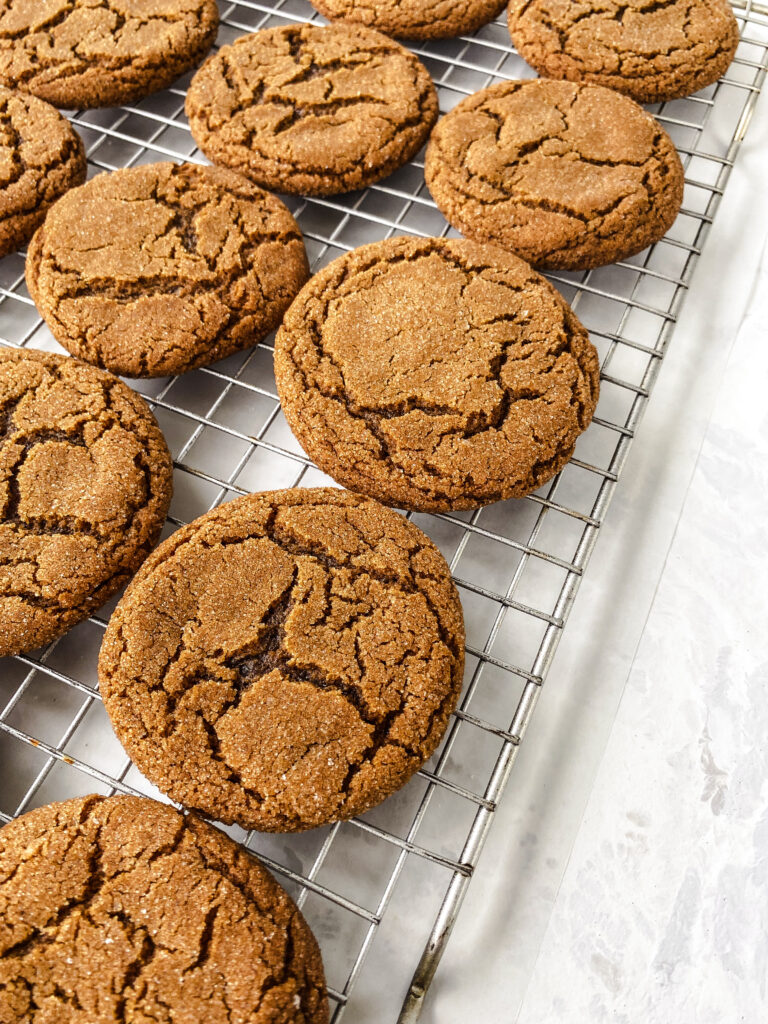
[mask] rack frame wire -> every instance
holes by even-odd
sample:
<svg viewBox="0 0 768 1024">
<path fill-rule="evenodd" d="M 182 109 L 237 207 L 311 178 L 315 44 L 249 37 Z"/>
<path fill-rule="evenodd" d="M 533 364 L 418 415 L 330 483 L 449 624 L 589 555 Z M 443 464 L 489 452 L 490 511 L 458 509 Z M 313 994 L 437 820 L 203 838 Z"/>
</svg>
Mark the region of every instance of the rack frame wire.
<svg viewBox="0 0 768 1024">
<path fill-rule="evenodd" d="M 414 956 L 395 957 L 393 1021 L 415 1024 L 456 920 L 642 416 L 674 331 L 684 297 L 768 71 L 768 5 L 732 0 L 742 37 L 735 62 L 720 82 L 691 98 L 650 107 L 678 145 L 687 172 L 684 209 L 667 238 L 631 260 L 580 274 L 548 274 L 581 317 L 600 353 L 602 392 L 597 414 L 567 467 L 534 496 L 465 514 L 411 515 L 442 547 L 459 588 L 468 618 L 467 671 L 461 701 L 438 752 L 401 793 L 364 817 L 296 837 L 268 837 L 233 827 L 226 829 L 279 875 L 315 926 L 329 973 L 332 1024 L 338 1024 L 354 1001 L 354 1019 L 362 1022 L 383 954 L 379 934 L 401 898 L 411 898 L 428 877 L 431 901 L 426 934 L 418 935 Z M 113 603 L 41 651 L 6 660 L 0 668 L 0 822 L 50 800 L 95 791 L 160 795 L 134 769 L 112 735 L 96 686 L 95 655 Z M 166 433 L 174 456 L 176 494 L 169 518 L 169 530 L 226 500 L 257 489 L 327 482 L 292 439 L 281 414 L 271 372 L 271 342 L 180 378 L 129 382 L 146 397 Z M 305 234 L 313 271 L 347 249 L 397 233 L 456 235 L 439 215 L 423 183 L 423 156 L 361 193 L 320 199 L 286 198 Z M 71 114 L 85 140 L 91 173 L 165 159 L 202 161 L 182 114 L 187 79 L 133 106 Z M 465 96 L 496 81 L 533 75 L 511 46 L 502 18 L 469 36 L 412 45 L 435 79 L 443 114 Z M 0 260 L 0 343 L 59 350 L 38 316 L 24 285 L 22 253 Z M 222 0 L 219 45 L 266 26 L 319 18 L 304 0 Z M 416 882 L 404 882 L 414 864 Z"/>
</svg>

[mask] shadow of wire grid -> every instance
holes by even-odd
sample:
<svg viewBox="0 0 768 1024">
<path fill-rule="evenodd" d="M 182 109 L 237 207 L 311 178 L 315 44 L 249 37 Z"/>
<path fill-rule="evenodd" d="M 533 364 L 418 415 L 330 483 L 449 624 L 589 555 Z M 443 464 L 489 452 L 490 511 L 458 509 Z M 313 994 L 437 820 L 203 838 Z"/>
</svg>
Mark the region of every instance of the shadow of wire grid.
<svg viewBox="0 0 768 1024">
<path fill-rule="evenodd" d="M 321 943 L 330 988 L 332 1021 L 415 1021 L 536 700 L 675 323 L 684 293 L 764 79 L 768 60 L 768 7 L 748 3 L 734 6 L 743 35 L 735 62 L 720 82 L 693 97 L 651 107 L 676 142 L 686 169 L 684 209 L 665 240 L 628 261 L 587 272 L 550 275 L 591 333 L 602 361 L 602 393 L 595 418 L 567 468 L 536 494 L 469 513 L 412 516 L 446 555 L 460 590 L 467 626 L 467 669 L 461 704 L 438 751 L 406 788 L 360 819 L 288 837 L 225 830 L 263 858 L 297 899 Z M 4 660 L 0 672 L 0 818 L 4 821 L 44 803 L 89 792 L 135 792 L 160 796 L 132 766 L 112 732 L 97 691 L 96 663 L 101 637 L 116 598 L 91 619 L 34 655 Z M 271 338 L 253 349 L 179 378 L 129 382 L 150 401 L 175 459 L 175 495 L 164 535 L 222 502 L 254 490 L 331 482 L 306 459 L 287 428 L 275 393 Z M 304 231 L 313 271 L 354 246 L 399 234 L 455 235 L 433 205 L 423 181 L 423 154 L 383 182 L 358 193 L 323 199 L 286 199 Z M 74 113 L 72 119 L 86 142 L 90 174 L 164 159 L 201 161 L 182 110 L 188 77 L 132 107 Z M 499 80 L 534 75 L 511 48 L 503 17 L 468 37 L 424 43 L 414 47 L 434 78 L 444 114 L 466 95 Z M 0 260 L 0 340 L 5 344 L 61 351 L 37 315 L 24 284 L 22 253 Z M 279 0 L 274 5 L 218 0 L 222 17 L 218 45 L 263 27 L 319 18 L 305 0 Z"/>
</svg>

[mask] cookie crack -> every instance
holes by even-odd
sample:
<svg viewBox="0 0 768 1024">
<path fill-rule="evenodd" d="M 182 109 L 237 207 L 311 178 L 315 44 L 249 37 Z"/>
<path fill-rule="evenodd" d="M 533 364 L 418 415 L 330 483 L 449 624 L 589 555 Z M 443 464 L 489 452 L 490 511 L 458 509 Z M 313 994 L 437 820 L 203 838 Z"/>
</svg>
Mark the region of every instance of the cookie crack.
<svg viewBox="0 0 768 1024">
<path fill-rule="evenodd" d="M 10 494 L 1 515 L 3 522 L 13 525 L 31 534 L 80 534 L 98 537 L 112 528 L 113 521 L 102 521 L 100 526 L 75 516 L 57 516 L 50 519 L 44 516 L 21 515 L 20 510 L 21 495 L 18 476 L 32 450 L 40 445 L 53 442 L 65 443 L 69 446 L 91 450 L 84 437 L 84 428 L 82 425 L 72 432 L 55 429 L 31 431 L 23 435 L 23 439 L 17 440 L 11 435 L 0 438 L 0 450 L 8 443 L 21 449 L 18 459 L 8 470 L 7 485 Z M 133 462 L 144 477 L 144 493 L 140 499 L 128 503 L 125 515 L 127 519 L 145 505 L 151 493 L 151 470 L 143 456 L 136 454 Z M 120 425 L 116 419 L 110 419 L 105 423 L 100 435 L 113 427 Z"/>
<path fill-rule="evenodd" d="M 72 1011 L 125 1024 L 135 1020 L 171 1020 L 188 999 L 188 989 L 200 993 L 199 984 L 211 986 L 211 1012 L 219 1019 L 223 1010 L 229 1020 L 258 1015 L 266 994 L 277 984 L 290 983 L 308 1020 L 318 1019 L 313 1012 L 324 997 L 321 968 L 314 943 L 298 909 L 250 853 L 246 853 L 207 824 L 175 813 L 175 835 L 148 855 L 146 847 L 136 846 L 133 837 L 120 849 L 115 842 L 128 818 L 120 812 L 117 836 L 112 828 L 111 801 L 94 795 L 83 800 L 79 813 L 56 814 L 55 804 L 49 831 L 67 830 L 54 868 L 60 871 L 63 890 L 55 900 L 45 924 L 31 929 L 26 938 L 2 953 L 10 966 L 5 979 L 24 991 L 25 1012 L 44 1012 L 51 1020 Z M 191 880 L 190 903 L 200 907 L 201 922 L 192 944 L 183 909 L 160 921 L 150 904 L 158 894 L 161 903 L 170 901 L 176 870 Z M 120 937 L 125 954 L 110 962 L 108 946 L 96 951 L 99 970 L 106 969 L 104 984 L 87 992 L 88 1005 L 83 1005 L 81 984 L 94 970 L 93 934 L 83 937 L 82 927 L 103 932 L 105 926 Z M 246 930 L 256 959 L 247 987 L 239 986 L 237 970 L 227 964 L 233 952 L 216 944 L 219 937 L 236 942 Z M 150 823 L 139 830 L 152 846 L 170 815 L 150 806 Z M 70 886 L 66 873 L 69 852 L 76 843 L 83 848 L 74 854 L 79 884 Z M 24 890 L 17 887 L 15 925 L 22 924 L 28 916 Z M 47 854 L 35 843 L 20 858 L 19 865 Z M 167 867 L 152 871 L 151 865 L 160 858 L 172 858 Z M 142 817 L 149 801 L 135 801 L 136 811 Z M 171 944 L 162 941 L 164 928 Z M 76 950 L 70 959 L 68 945 Z"/>
<path fill-rule="evenodd" d="M 626 199 L 641 190 L 650 198 L 647 183 L 649 176 L 655 172 L 661 172 L 667 165 L 663 158 L 666 147 L 663 132 L 655 131 L 648 154 L 636 160 L 613 160 L 607 157 L 593 158 L 583 155 L 571 141 L 564 137 L 570 128 L 566 112 L 561 110 L 565 123 L 560 131 L 519 146 L 509 158 L 509 163 L 517 167 L 515 180 L 510 186 L 500 176 L 493 176 L 480 170 L 467 171 L 466 164 L 469 152 L 476 140 L 470 138 L 455 160 L 448 156 L 438 132 L 432 139 L 438 155 L 437 160 L 438 172 L 449 180 L 451 189 L 466 200 L 490 206 L 511 202 L 533 209 L 538 208 L 565 215 L 586 225 L 605 219 Z M 524 168 L 532 166 L 532 157 L 541 154 L 543 146 L 554 139 L 562 142 L 569 147 L 565 152 L 543 154 L 546 159 L 567 161 L 574 157 L 581 163 L 592 166 L 644 170 L 643 178 L 637 182 L 634 189 L 625 190 L 610 203 L 586 214 L 569 204 L 538 196 L 525 195 L 518 183 Z M 482 105 L 472 110 L 496 122 L 496 143 L 505 121 L 502 115 Z M 474 193 L 471 186 L 476 179 L 502 195 L 492 198 L 484 196 L 481 202 Z M 580 93 L 574 91 L 570 107 L 574 104 Z M 515 90 L 511 90 L 505 95 L 512 95 Z M 453 163 L 459 164 L 454 171 Z"/>
<path fill-rule="evenodd" d="M 343 367 L 330 354 L 324 344 L 318 324 L 326 318 L 331 301 L 337 296 L 343 296 L 342 286 L 347 282 L 343 276 L 316 313 L 303 324 L 310 331 L 317 353 L 335 366 L 342 380 L 342 387 L 334 392 L 312 379 L 291 357 L 291 363 L 305 390 L 315 390 L 324 397 L 341 405 L 351 417 L 363 420 L 379 446 L 379 457 L 399 470 L 387 437 L 382 428 L 382 422 L 415 411 L 438 418 L 450 416 L 456 418 L 462 414 L 456 409 L 418 400 L 401 400 L 397 406 L 362 407 L 349 398 L 344 379 Z M 488 412 L 482 411 L 460 423 L 453 423 L 447 427 L 446 433 L 465 439 L 487 431 L 501 429 L 516 398 L 515 391 L 503 384 L 502 373 L 512 347 L 522 341 L 513 334 L 501 344 L 489 367 L 489 373 L 482 379 L 497 383 L 500 392 L 498 404 Z M 363 265 L 355 274 L 357 279 L 379 263 L 384 273 L 393 265 L 402 262 L 414 263 L 431 256 L 435 249 L 444 260 L 466 275 L 468 283 L 474 275 L 493 268 L 481 266 L 469 268 L 463 261 L 444 247 L 436 247 L 425 253 L 397 254 L 384 263 L 374 260 L 370 266 Z M 562 325 L 563 337 L 547 352 L 553 362 L 565 352 L 573 355 L 572 344 L 573 332 L 568 318 L 564 316 Z M 510 313 L 499 317 L 498 322 L 510 321 L 521 328 L 530 322 L 529 316 Z M 445 473 L 425 460 L 424 469 L 434 479 L 440 479 Z M 583 416 L 584 403 L 580 401 L 577 405 L 579 419 Z M 552 372 L 553 367 L 539 372 L 542 379 Z M 524 286 L 516 287 L 507 286 L 511 292 L 522 291 Z M 542 468 L 552 462 L 548 459 L 539 464 Z M 522 340 L 523 346 L 532 343 Z M 518 397 L 526 397 L 523 391 Z"/>
<path fill-rule="evenodd" d="M 258 637 L 248 648 L 226 657 L 219 650 L 206 659 L 210 667 L 203 672 L 194 671 L 170 693 L 163 682 L 171 665 L 178 664 L 189 648 L 182 638 L 164 668 L 158 672 L 158 682 L 147 684 L 149 690 L 164 692 L 166 704 L 164 714 L 171 732 L 178 724 L 174 719 L 179 702 L 199 683 L 214 679 L 231 689 L 232 694 L 217 710 L 215 717 L 196 708 L 189 708 L 206 733 L 210 755 L 226 768 L 228 781 L 238 785 L 259 806 L 269 798 L 244 782 L 242 775 L 229 764 L 222 752 L 217 727 L 227 713 L 238 707 L 246 691 L 269 672 L 278 671 L 284 681 L 307 684 L 318 690 L 339 693 L 371 730 L 370 741 L 362 754 L 351 762 L 340 792 L 346 798 L 357 772 L 387 745 L 398 746 L 413 760 L 421 756 L 417 746 L 389 736 L 392 728 L 404 711 L 409 697 L 403 693 L 397 706 L 378 712 L 373 710 L 363 694 L 362 685 L 348 682 L 314 665 L 298 660 L 289 648 L 286 639 L 286 623 L 299 600 L 296 595 L 301 559 L 308 559 L 326 569 L 326 602 L 329 598 L 328 584 L 334 572 L 343 573 L 346 579 L 366 578 L 396 588 L 404 593 L 420 595 L 430 613 L 438 639 L 451 657 L 454 668 L 463 660 L 463 652 L 446 625 L 443 613 L 419 580 L 426 578 L 412 563 L 426 548 L 416 544 L 409 552 L 409 571 L 405 574 L 351 564 L 333 557 L 319 544 L 314 545 L 297 539 L 285 525 L 277 521 L 277 507 L 273 507 L 266 522 L 259 529 L 257 536 L 266 538 L 296 559 L 291 578 L 261 615 Z M 425 743 L 455 697 L 455 687 L 450 687 L 446 695 L 427 717 Z M 242 539 L 223 540 L 209 544 L 193 534 L 173 551 L 175 558 L 185 545 L 198 544 L 207 549 L 239 545 Z M 376 608 L 351 615 L 344 628 L 356 628 L 362 620 L 378 613 Z M 355 633 L 355 651 L 361 680 L 365 680 L 367 672 L 359 645 L 359 634 Z M 414 646 L 407 646 L 395 664 L 402 665 L 420 653 Z M 212 658 L 217 658 L 225 673 L 220 677 L 211 673 Z M 121 630 L 117 637 L 121 648 L 126 644 Z M 189 619 L 184 632 L 189 633 L 188 626 L 200 620 Z"/>
<path fill-rule="evenodd" d="M 416 59 L 396 43 L 367 46 L 358 40 L 351 40 L 344 57 L 319 58 L 313 40 L 315 33 L 326 30 L 313 25 L 272 30 L 278 42 L 275 60 L 285 61 L 280 43 L 285 41 L 294 69 L 279 68 L 279 84 L 270 83 L 270 61 L 262 55 L 267 71 L 256 65 L 256 56 L 250 52 L 251 39 L 239 40 L 230 48 L 224 48 L 201 73 L 197 91 L 194 84 L 187 99 L 187 111 L 199 145 L 218 161 L 249 173 L 275 187 L 275 175 L 295 175 L 321 179 L 314 187 L 325 189 L 328 177 L 336 178 L 344 191 L 355 185 L 361 176 L 368 180 L 372 172 L 378 179 L 402 164 L 417 151 L 437 114 L 433 85 Z M 378 121 L 375 160 L 372 143 L 365 156 L 365 173 L 361 172 L 360 159 L 337 152 L 334 167 L 294 152 L 290 138 L 280 138 L 309 116 L 344 124 L 366 118 L 371 125 Z M 404 64 L 402 96 L 407 98 L 407 109 L 397 118 L 389 111 L 389 99 L 376 95 L 366 81 L 352 96 L 337 96 L 334 73 L 381 70 L 395 57 Z M 248 113 L 258 106 L 282 109 L 284 114 L 266 131 L 254 125 Z M 223 85 L 229 97 L 228 115 L 209 104 L 204 90 L 215 83 Z M 291 94 L 291 89 L 323 77 L 322 96 L 302 98 Z M 218 134 L 225 125 L 232 136 L 231 144 L 218 145 Z M 240 75 L 241 70 L 254 71 L 257 81 L 246 83 Z M 275 153 L 269 147 L 279 140 Z"/>
<path fill-rule="evenodd" d="M 0 48 L 7 56 L 6 83 L 12 87 L 36 92 L 56 105 L 69 107 L 114 105 L 133 101 L 167 85 L 202 58 L 213 43 L 218 19 L 215 5 L 208 0 L 201 0 L 194 10 L 130 16 L 109 2 L 94 0 L 68 0 L 65 7 L 43 15 L 42 22 L 0 32 Z M 101 24 L 77 33 L 77 39 L 68 38 L 68 21 L 79 12 L 92 15 L 96 12 L 108 12 L 97 19 Z M 116 53 L 126 33 L 143 31 L 143 38 L 129 36 L 128 52 Z M 146 30 L 153 27 L 156 31 L 149 35 Z"/>
<path fill-rule="evenodd" d="M 146 243 L 155 265 L 137 266 L 131 273 L 78 272 L 76 260 L 64 262 L 44 227 L 38 233 L 27 276 L 57 337 L 85 359 L 102 367 L 142 375 L 158 368 L 178 372 L 211 360 L 209 355 L 259 339 L 274 328 L 306 271 L 302 236 L 285 209 L 268 201 L 252 224 L 238 204 L 238 200 L 255 200 L 234 183 L 232 192 L 209 184 L 198 168 L 175 167 L 166 182 L 158 181 L 139 199 L 120 199 L 120 203 L 149 202 L 167 212 L 168 219 Z M 190 311 L 190 322 L 179 327 L 175 334 L 171 324 L 156 349 L 147 341 L 128 357 L 120 355 L 116 358 L 139 363 L 138 369 L 114 365 L 114 343 L 109 332 L 126 315 L 130 324 L 134 305 L 166 296 L 178 297 Z M 213 215 L 217 204 L 225 211 L 231 227 L 208 252 L 199 237 L 201 214 Z M 102 300 L 103 316 L 80 328 L 81 301 Z M 284 277 L 272 273 L 273 245 L 280 244 L 289 267 Z M 119 249 L 117 239 L 106 245 Z M 161 242 L 159 253 L 152 255 L 156 244 Z"/>
<path fill-rule="evenodd" d="M 65 6 L 58 12 L 52 12 L 40 25 L 36 26 L 35 31 L 40 31 L 51 30 L 67 20 L 77 6 L 77 0 L 64 0 Z M 6 30 L 0 30 L 0 40 L 12 40 L 23 38 L 29 34 L 29 28 L 23 28 L 16 32 L 10 32 Z"/>
<path fill-rule="evenodd" d="M 100 827 L 96 833 L 87 857 L 88 879 L 84 886 L 82 894 L 65 901 L 43 926 L 32 926 L 30 935 L 5 949 L 3 953 L 4 958 L 11 956 L 18 957 L 23 956 L 40 943 L 47 945 L 56 941 L 56 934 L 67 919 L 92 904 L 101 892 L 106 880 L 101 861 L 101 851 L 99 845 Z M 101 798 L 91 797 L 82 809 L 78 825 L 85 825 L 90 810 Z M 75 838 L 83 836 L 82 830 L 77 831 Z"/>
<path fill-rule="evenodd" d="M 286 927 L 288 937 L 285 944 L 281 964 L 271 966 L 273 980 L 276 976 L 281 984 L 293 976 L 302 992 L 309 988 L 311 994 L 320 991 L 307 980 L 303 985 L 293 967 L 295 956 L 295 947 L 292 931 L 296 924 L 301 922 L 299 911 L 295 907 Z M 255 898 L 248 887 L 242 883 L 233 870 L 230 864 L 207 845 L 200 844 L 196 850 L 205 868 L 214 871 L 222 877 L 234 890 L 238 892 L 246 903 L 251 904 Z M 258 912 L 276 927 L 279 923 L 271 907 L 260 903 Z M 251 854 L 244 854 L 239 856 L 251 858 Z M 259 1005 L 264 1004 L 262 999 Z"/>
<path fill-rule="evenodd" d="M 16 426 L 14 416 L 21 402 L 40 388 L 65 379 L 64 363 L 46 367 L 47 375 L 41 383 L 0 407 L 0 453 L 9 445 L 20 449 L 14 461 L 4 471 L 7 494 L 0 516 L 0 522 L 22 540 L 35 537 L 75 536 L 95 539 L 102 556 L 101 563 L 108 571 L 106 576 L 85 594 L 77 594 L 73 602 L 64 592 L 54 597 L 47 597 L 24 586 L 5 586 L 3 597 L 18 597 L 30 606 L 72 614 L 99 606 L 130 576 L 135 559 L 142 559 L 153 545 L 154 535 L 137 542 L 146 528 L 145 517 L 158 495 L 155 491 L 152 467 L 149 460 L 149 428 L 140 418 L 132 419 L 127 412 L 113 403 L 112 388 L 118 386 L 101 381 L 93 383 L 103 402 L 103 410 L 97 419 L 88 419 L 88 426 L 95 431 L 89 445 L 85 438 L 86 422 L 81 422 L 71 429 L 43 429 L 23 430 Z M 30 453 L 41 444 L 56 442 L 87 450 L 107 431 L 116 427 L 125 430 L 136 438 L 140 448 L 133 461 L 142 481 L 141 493 L 127 500 L 117 519 L 94 522 L 72 515 L 22 515 L 19 474 Z M 40 551 L 19 560 L 39 568 Z M 122 522 L 125 528 L 116 529 Z"/>
<path fill-rule="evenodd" d="M 629 4 L 619 4 L 610 11 L 589 9 L 581 14 L 568 19 L 565 25 L 556 23 L 549 17 L 544 9 L 538 8 L 535 20 L 558 37 L 562 55 L 586 71 L 590 70 L 584 57 L 569 50 L 570 40 L 577 25 L 584 21 L 594 20 L 598 24 L 605 22 L 614 22 L 622 26 L 627 13 L 642 15 L 651 14 L 663 9 L 681 7 L 680 0 L 653 0 L 640 8 Z M 651 73 L 659 73 L 653 62 L 659 56 L 677 60 L 678 64 L 691 64 L 691 46 L 684 48 L 670 44 L 667 48 L 660 47 L 650 55 L 639 55 L 632 47 L 613 42 L 609 43 L 601 38 L 601 45 L 619 58 L 619 76 L 642 79 L 647 77 L 650 69 Z M 692 44 L 694 49 L 703 48 L 708 57 L 714 57 L 732 49 L 731 42 L 726 37 L 711 39 L 708 46 L 703 41 Z M 690 0 L 685 6 L 685 13 L 681 31 L 690 43 L 691 39 L 689 32 L 692 20 L 692 12 L 696 6 L 695 0 Z M 518 26 L 531 4 L 526 4 L 514 17 Z M 625 69 L 624 62 L 627 58 L 633 63 L 633 69 Z M 607 77 L 618 77 L 613 73 L 607 72 Z"/>
<path fill-rule="evenodd" d="M 372 106 L 379 108 L 374 116 L 389 123 L 389 130 L 378 143 L 379 150 L 386 151 L 400 138 L 410 136 L 413 129 L 421 128 L 431 108 L 432 90 L 428 82 L 415 98 L 416 109 L 412 115 L 405 117 L 391 117 L 387 115 L 388 101 L 367 95 L 343 98 L 329 97 L 323 100 L 315 101 L 302 100 L 300 104 L 288 98 L 270 94 L 263 88 L 256 102 L 284 108 L 286 112 L 282 119 L 270 129 L 270 140 L 286 133 L 307 116 L 324 117 L 333 115 L 344 109 L 360 109 Z M 244 132 L 240 145 L 260 155 L 261 159 L 287 171 L 299 170 L 303 173 L 322 175 L 328 172 L 327 162 L 315 163 L 303 156 L 300 160 L 267 151 L 260 142 L 260 131 L 243 126 Z M 381 160 L 380 167 L 399 166 L 403 161 L 402 157 L 396 154 L 387 160 Z M 214 133 L 217 126 L 212 126 L 210 120 L 205 123 L 209 132 Z M 412 78 L 413 87 L 417 86 L 417 75 L 415 69 Z M 342 176 L 345 172 L 343 166 L 335 172 Z M 348 167 L 355 167 L 357 162 L 350 160 Z M 199 116 L 204 120 L 206 116 L 204 111 Z"/>
<path fill-rule="evenodd" d="M 9 150 L 12 168 L 10 175 L 3 180 L 3 188 L 9 188 L 18 181 L 28 170 L 21 153 L 22 138 L 14 123 L 13 118 L 9 110 L 10 97 L 3 98 L 0 110 L 0 130 L 7 137 L 3 139 L 3 148 Z M 2 214 L 3 220 L 12 214 Z"/>
</svg>

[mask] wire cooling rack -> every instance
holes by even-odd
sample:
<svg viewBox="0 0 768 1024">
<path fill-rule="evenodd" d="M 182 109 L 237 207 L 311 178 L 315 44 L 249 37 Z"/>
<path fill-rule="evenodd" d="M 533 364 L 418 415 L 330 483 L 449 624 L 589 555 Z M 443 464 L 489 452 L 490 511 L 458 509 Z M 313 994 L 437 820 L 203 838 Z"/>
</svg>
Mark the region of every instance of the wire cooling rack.
<svg viewBox="0 0 768 1024">
<path fill-rule="evenodd" d="M 602 391 L 596 415 L 567 468 L 535 495 L 468 513 L 411 517 L 441 546 L 459 586 L 467 624 L 467 670 L 461 702 L 438 753 L 401 792 L 361 818 L 295 836 L 271 836 L 226 829 L 272 868 L 301 905 L 321 944 L 330 987 L 332 1020 L 413 1023 L 417 1016 L 465 894 L 637 427 L 662 362 L 693 270 L 753 111 L 768 66 L 768 6 L 734 4 L 742 35 L 736 59 L 722 81 L 695 96 L 651 108 L 676 142 L 687 172 L 684 208 L 666 239 L 633 259 L 586 273 L 550 274 L 590 332 L 602 360 Z M 3 660 L 0 670 L 0 818 L 4 821 L 44 803 L 90 792 L 136 792 L 159 796 L 130 763 L 114 736 L 97 692 L 95 661 L 113 603 L 35 655 Z M 175 459 L 175 494 L 165 534 L 218 504 L 252 490 L 329 482 L 304 456 L 287 428 L 275 394 L 271 341 L 183 377 L 131 383 L 149 399 Z M 305 235 L 313 271 L 350 248 L 396 234 L 453 235 L 426 192 L 421 157 L 376 186 L 338 198 L 288 200 Z M 165 159 L 202 160 L 188 131 L 183 109 L 185 80 L 131 107 L 75 113 L 72 118 L 87 146 L 90 174 Z M 443 114 L 465 96 L 496 81 L 533 75 L 512 49 L 503 18 L 467 37 L 414 46 L 435 80 Z M 5 344 L 57 350 L 25 290 L 23 254 L 0 260 L 0 338 Z M 222 17 L 219 45 L 255 29 L 318 17 L 304 0 L 279 0 L 274 5 L 218 0 Z"/>
</svg>

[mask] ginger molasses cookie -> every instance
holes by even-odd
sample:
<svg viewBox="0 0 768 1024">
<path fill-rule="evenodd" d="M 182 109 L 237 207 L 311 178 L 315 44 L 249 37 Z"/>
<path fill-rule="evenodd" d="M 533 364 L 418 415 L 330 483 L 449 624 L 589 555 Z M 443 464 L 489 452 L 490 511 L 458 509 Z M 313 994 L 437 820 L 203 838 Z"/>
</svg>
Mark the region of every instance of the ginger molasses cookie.
<svg viewBox="0 0 768 1024">
<path fill-rule="evenodd" d="M 452 37 L 469 33 L 495 19 L 504 9 L 508 0 L 399 0 L 311 0 L 314 7 L 327 18 L 363 24 L 376 29 L 390 36 L 409 39 L 430 39 Z"/>
<path fill-rule="evenodd" d="M 570 459 L 578 435 L 589 425 L 598 396 L 598 359 L 587 333 L 558 292 L 523 261 L 499 248 L 464 240 L 396 238 L 361 247 L 335 260 L 309 281 L 289 310 L 276 339 L 275 366 L 279 394 L 287 421 L 308 455 L 340 483 L 394 506 L 424 510 L 466 509 L 532 492 L 551 477 Z"/>
<path fill-rule="evenodd" d="M 185 108 L 198 146 L 212 162 L 239 170 L 263 186 L 285 192 L 321 195 L 353 191 L 385 177 L 413 157 L 425 142 L 438 114 L 437 96 L 429 74 L 417 58 L 397 42 L 367 27 L 339 23 L 325 27 L 307 24 L 266 29 L 241 38 L 209 58 L 192 79 Z"/>
<path fill-rule="evenodd" d="M 450 223 L 469 237 L 501 244 L 538 268 L 584 269 L 618 261 L 642 250 L 665 234 L 677 215 L 683 196 L 683 169 L 673 143 L 657 121 L 632 100 L 612 90 L 592 85 L 540 79 L 498 84 L 468 97 L 439 122 L 429 142 L 425 166 L 426 182 L 438 206 Z"/>
<path fill-rule="evenodd" d="M 297 831 L 352 816 L 373 806 L 404 784 L 434 751 L 443 734 L 461 687 L 464 654 L 461 606 L 447 566 L 439 551 L 414 524 L 374 501 L 337 489 L 295 489 L 250 495 L 215 509 L 171 536 L 145 564 L 113 614 L 103 642 L 99 664 L 100 689 L 116 733 L 140 770 L 173 799 L 224 821 L 267 831 Z"/>
<path fill-rule="evenodd" d="M 544 77 L 601 84 L 649 104 L 687 96 L 716 81 L 731 64 L 739 39 L 738 26 L 729 0 L 567 0 L 510 0 L 508 11 L 509 32 L 521 56 Z"/>
<path fill-rule="evenodd" d="M 297 223 L 280 200 L 232 171 L 189 164 L 159 163 L 99 175 L 57 202 L 30 245 L 26 271 L 29 290 L 56 339 L 76 356 L 124 376 L 151 377 L 183 372 L 215 361 L 254 344 L 275 327 L 309 273 L 304 245 Z"/>
<path fill-rule="evenodd" d="M 158 540 L 170 501 L 172 482 L 171 458 L 162 435 L 145 401 L 110 374 L 67 357 L 27 350 L 0 349 L 0 656 L 28 651 L 57 637 L 95 610 L 125 584 Z"/>
<path fill-rule="evenodd" d="M 31 93 L 59 107 L 76 108 L 105 107 L 133 102 L 172 83 L 179 76 L 197 65 L 211 48 L 218 29 L 217 0 L 0 0 L 0 83 Z"/>
<path fill-rule="evenodd" d="M 51 204 L 70 188 L 84 182 L 86 175 L 86 159 L 82 140 L 64 117 L 50 105 L 34 97 L 0 87 L 0 257 L 26 244 L 43 220 Z"/>
<path fill-rule="evenodd" d="M 323 970 L 318 946 L 295 903 L 256 859 L 212 826 L 150 799 L 121 796 L 88 796 L 39 807 L 0 829 L 0 1019 L 6 1024 L 46 1020 L 58 1024 L 192 1021 L 273 1024 L 328 1024 L 328 1011 Z"/>
</svg>

